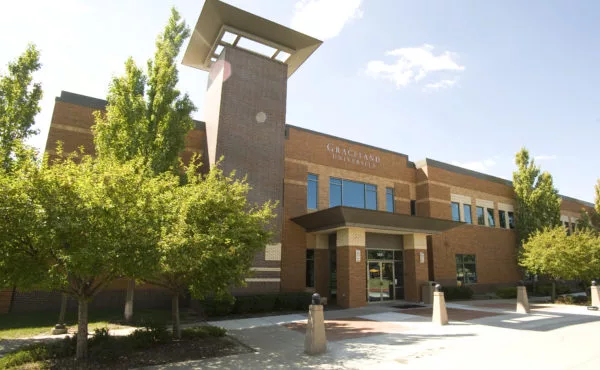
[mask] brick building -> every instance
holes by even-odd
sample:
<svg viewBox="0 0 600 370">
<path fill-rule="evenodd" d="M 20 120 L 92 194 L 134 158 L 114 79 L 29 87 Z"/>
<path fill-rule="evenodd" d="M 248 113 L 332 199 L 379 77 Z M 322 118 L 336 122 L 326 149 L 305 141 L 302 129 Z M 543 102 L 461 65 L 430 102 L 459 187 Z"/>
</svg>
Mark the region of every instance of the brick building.
<svg viewBox="0 0 600 370">
<path fill-rule="evenodd" d="M 285 124 L 287 80 L 320 45 L 320 41 L 216 0 L 206 0 L 182 64 L 210 72 L 205 99 L 205 116 L 188 135 L 182 157 L 189 158 L 194 152 L 202 154 L 206 169 L 224 155 L 223 167 L 226 172 L 235 169 L 239 175 L 247 175 L 253 189 L 249 196 L 252 202 L 279 201 L 274 240 L 255 258 L 252 275 L 246 279 L 247 287 L 235 289 L 236 294 L 288 291 L 315 291 L 344 307 L 357 307 L 373 302 L 397 299 L 422 301 L 421 286 L 429 280 L 448 285 L 467 285 L 477 292 L 491 291 L 500 286 L 511 285 L 521 278 L 516 261 L 516 237 L 514 227 L 514 194 L 510 181 L 430 159 L 412 162 L 407 155 Z M 106 101 L 63 91 L 56 99 L 46 150 L 51 155 L 55 153 L 56 141 L 62 141 L 65 153 L 82 146 L 93 155 L 92 111 L 105 109 Z M 59 298 L 51 293 L 0 292 L 0 310 L 36 310 L 58 306 Z M 582 210 L 593 211 L 593 204 L 563 196 L 560 221 L 572 229 Z M 136 307 L 168 305 L 169 296 L 156 287 L 143 286 L 136 289 Z M 97 306 L 121 306 L 124 301 L 125 283 L 119 280 L 95 301 Z"/>
</svg>

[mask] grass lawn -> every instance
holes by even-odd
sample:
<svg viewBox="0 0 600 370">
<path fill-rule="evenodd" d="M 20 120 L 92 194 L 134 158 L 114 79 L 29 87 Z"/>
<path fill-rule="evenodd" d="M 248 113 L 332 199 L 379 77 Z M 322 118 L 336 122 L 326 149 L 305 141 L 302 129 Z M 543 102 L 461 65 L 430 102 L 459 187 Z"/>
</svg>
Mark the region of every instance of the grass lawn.
<svg viewBox="0 0 600 370">
<path fill-rule="evenodd" d="M 58 316 L 58 312 L 49 312 L 15 313 L 4 314 L 0 315 L 0 339 L 9 339 L 29 337 L 41 334 L 49 334 L 56 323 Z M 142 310 L 134 311 L 134 322 L 126 325 L 123 321 L 123 310 L 112 310 L 90 310 L 89 315 L 89 332 L 93 332 L 94 328 L 106 327 L 110 329 L 116 329 L 127 326 L 143 326 L 143 323 L 148 321 L 161 322 L 168 322 L 171 317 L 171 310 Z M 66 322 L 70 332 L 77 330 L 77 312 L 68 312 L 66 316 Z"/>
</svg>

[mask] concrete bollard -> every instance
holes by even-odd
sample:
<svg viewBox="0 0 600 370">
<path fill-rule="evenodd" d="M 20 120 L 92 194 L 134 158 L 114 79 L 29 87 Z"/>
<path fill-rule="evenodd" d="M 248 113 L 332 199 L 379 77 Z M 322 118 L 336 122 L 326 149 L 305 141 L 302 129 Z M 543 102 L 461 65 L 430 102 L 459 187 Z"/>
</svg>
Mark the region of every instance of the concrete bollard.
<svg viewBox="0 0 600 370">
<path fill-rule="evenodd" d="M 325 331 L 323 307 L 320 301 L 320 295 L 316 293 L 312 295 L 312 303 L 309 307 L 308 319 L 305 337 L 305 353 L 312 355 L 317 355 L 326 352 L 327 347 Z"/>
<path fill-rule="evenodd" d="M 448 325 L 448 316 L 446 307 L 444 294 L 441 288 L 441 284 L 437 284 L 433 293 L 433 304 L 432 323 L 439 325 Z"/>
<path fill-rule="evenodd" d="M 597 286 L 596 281 L 592 281 L 591 292 L 591 305 L 596 307 L 600 307 L 600 286 Z"/>
<path fill-rule="evenodd" d="M 530 312 L 530 306 L 528 300 L 527 292 L 523 282 L 521 281 L 520 281 L 517 287 L 517 299 L 516 312 L 526 314 Z"/>
</svg>

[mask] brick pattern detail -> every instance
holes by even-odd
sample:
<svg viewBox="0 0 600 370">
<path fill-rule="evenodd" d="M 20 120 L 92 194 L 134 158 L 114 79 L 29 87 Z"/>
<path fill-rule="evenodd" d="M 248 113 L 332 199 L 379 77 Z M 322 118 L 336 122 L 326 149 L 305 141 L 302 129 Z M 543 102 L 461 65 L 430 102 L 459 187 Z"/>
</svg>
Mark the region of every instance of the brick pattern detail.
<svg viewBox="0 0 600 370">
<path fill-rule="evenodd" d="M 281 261 L 281 243 L 276 243 L 278 244 L 267 245 L 265 248 L 265 261 Z"/>
<path fill-rule="evenodd" d="M 404 255 L 404 276 L 405 300 L 417 302 L 422 301 L 421 294 L 421 287 L 428 279 L 428 263 L 426 250 L 417 250 L 412 249 L 408 250 L 404 250 L 403 257 Z M 424 263 L 420 263 L 420 253 L 425 253 L 425 258 Z"/>
<path fill-rule="evenodd" d="M 349 308 L 360 307 L 366 305 L 366 277 L 365 246 L 342 246 L 337 248 L 337 304 L 345 308 Z M 361 254 L 361 261 L 357 263 L 355 258 L 357 249 Z"/>
</svg>

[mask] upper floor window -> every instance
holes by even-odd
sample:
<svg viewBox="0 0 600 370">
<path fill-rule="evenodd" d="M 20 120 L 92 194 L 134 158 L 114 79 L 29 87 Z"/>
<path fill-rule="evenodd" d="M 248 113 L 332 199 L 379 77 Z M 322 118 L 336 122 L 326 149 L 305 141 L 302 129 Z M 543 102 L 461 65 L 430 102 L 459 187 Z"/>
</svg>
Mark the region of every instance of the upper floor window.
<svg viewBox="0 0 600 370">
<path fill-rule="evenodd" d="M 452 218 L 453 221 L 460 221 L 460 204 L 457 202 L 451 202 L 451 206 Z"/>
<path fill-rule="evenodd" d="M 394 190 L 395 189 L 387 187 L 389 188 L 386 188 L 386 211 L 389 212 L 394 212 Z"/>
<path fill-rule="evenodd" d="M 515 228 L 514 219 L 514 213 L 509 211 L 508 213 L 507 211 L 508 219 L 508 224 L 510 229 L 514 229 Z"/>
<path fill-rule="evenodd" d="M 499 217 L 500 227 L 502 228 L 506 228 L 506 211 L 503 210 L 499 210 Z"/>
<path fill-rule="evenodd" d="M 344 180 L 336 178 L 330 178 L 330 207 L 340 206 L 341 205 L 351 207 L 377 210 L 377 188 L 375 185 L 362 183 L 349 180 Z"/>
<path fill-rule="evenodd" d="M 308 174 L 307 195 L 307 209 L 318 209 L 318 175 L 312 174 Z"/>
<path fill-rule="evenodd" d="M 476 212 L 478 225 L 485 225 L 484 207 L 477 206 L 476 208 Z"/>
<path fill-rule="evenodd" d="M 464 220 L 466 223 L 471 224 L 472 224 L 471 205 L 469 204 L 463 204 Z"/>
<path fill-rule="evenodd" d="M 490 208 L 487 208 L 487 212 L 488 224 L 489 227 L 495 227 L 495 220 L 494 213 L 494 209 Z"/>
<path fill-rule="evenodd" d="M 410 202 L 411 216 L 416 216 L 416 200 L 411 200 Z"/>
</svg>

